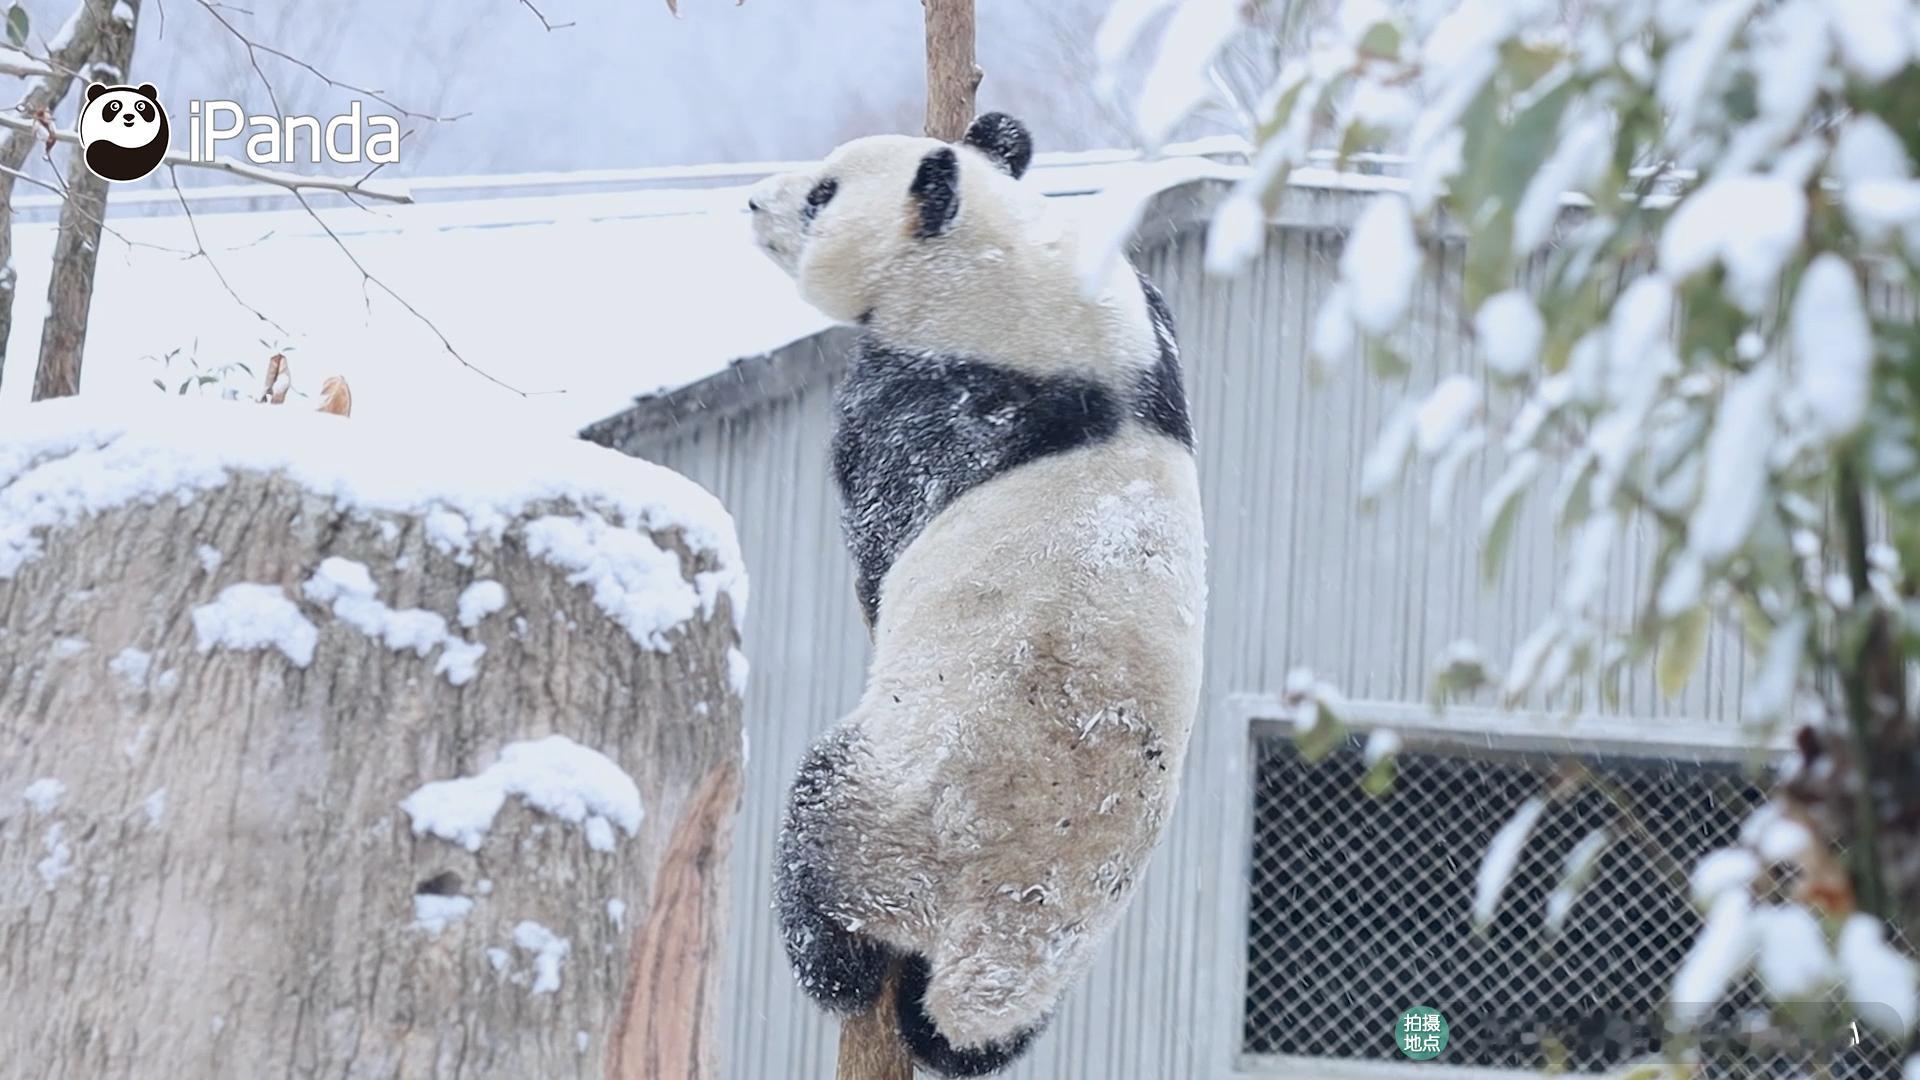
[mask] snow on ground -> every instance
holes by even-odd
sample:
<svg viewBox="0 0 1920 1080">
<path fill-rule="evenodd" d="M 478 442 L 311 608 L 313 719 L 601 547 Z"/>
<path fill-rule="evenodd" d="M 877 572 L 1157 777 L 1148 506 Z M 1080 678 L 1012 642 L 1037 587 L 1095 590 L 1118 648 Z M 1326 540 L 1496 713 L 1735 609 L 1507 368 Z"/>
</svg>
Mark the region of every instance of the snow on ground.
<svg viewBox="0 0 1920 1080">
<path fill-rule="evenodd" d="M 540 740 L 516 742 L 505 746 L 496 762 L 476 776 L 428 783 L 409 795 L 400 805 L 410 817 L 415 835 L 433 835 L 477 852 L 508 795 L 520 797 L 528 806 L 586 828 L 589 842 L 596 850 L 611 850 L 613 837 L 608 825 L 617 825 L 630 836 L 636 833 L 642 817 L 640 794 L 631 777 L 610 759 L 561 735 L 553 735 Z"/>
<path fill-rule="evenodd" d="M 135 408 L 99 403 L 84 396 L 25 408 L 9 416 L 0 438 L 0 578 L 41 555 L 44 532 L 124 504 L 178 498 L 222 486 L 232 471 L 280 469 L 311 491 L 331 496 L 341 509 L 445 516 L 459 521 L 463 536 L 497 536 L 531 504 L 567 498 L 591 506 L 624 529 L 681 530 L 691 550 L 712 555 L 715 568 L 688 585 L 675 573 L 672 587 L 695 598 L 675 609 L 712 611 L 719 595 L 728 595 L 735 620 L 745 615 L 747 579 L 730 517 L 711 494 L 672 471 L 570 438 L 500 439 L 487 430 L 378 417 L 344 419 L 283 406 L 154 399 Z M 262 647 L 276 643 L 302 666 L 311 658 L 313 629 L 275 586 L 254 586 L 229 591 L 194 615 L 202 646 Z M 629 573 L 618 561 L 626 549 L 611 554 L 608 573 Z"/>
<path fill-rule="evenodd" d="M 542 196 L 319 211 L 360 262 L 443 330 L 471 364 L 537 397 L 521 398 L 460 367 L 426 326 L 374 286 L 364 296 L 359 274 L 314 220 L 301 210 L 250 213 L 195 211 L 204 246 L 243 300 L 285 330 L 261 321 L 229 297 L 207 261 L 104 239 L 82 383 L 82 394 L 151 402 L 160 395 L 151 380 L 168 380 L 168 392 L 189 373 L 185 356 L 196 353 L 202 369 L 243 361 L 255 374 L 235 376 L 242 389 L 257 393 L 268 354 L 286 349 L 298 390 L 315 396 L 324 377 L 344 374 L 354 392 L 355 417 L 441 418 L 480 428 L 566 433 L 617 411 L 635 395 L 707 374 L 735 357 L 759 354 L 824 327 L 825 320 L 800 300 L 783 274 L 751 246 L 742 196 L 731 190 Z M 53 229 L 38 223 L 17 228 L 15 260 L 22 297 L 45 297 Z M 111 226 L 132 242 L 192 251 L 195 245 L 184 216 L 112 218 Z M 24 310 L 9 352 L 37 356 L 38 329 Z M 0 402 L 23 402 L 31 380 L 12 378 L 0 390 Z M 153 360 L 176 348 L 184 351 L 168 370 Z"/>
<path fill-rule="evenodd" d="M 419 186 L 494 192 L 495 196 L 318 211 L 360 263 L 438 326 L 472 365 L 534 396 L 523 398 L 460 366 L 429 329 L 377 286 L 368 286 L 319 223 L 298 207 L 242 213 L 229 201 L 196 207 L 193 220 L 211 259 L 186 259 L 196 246 L 186 218 L 162 202 L 157 216 L 110 215 L 110 226 L 134 245 L 104 238 L 84 367 L 82 395 L 150 404 L 192 373 L 185 357 L 196 356 L 203 370 L 241 361 L 254 370 L 233 375 L 237 388 L 257 393 L 268 355 L 286 349 L 302 407 L 311 407 L 324 377 L 344 374 L 353 389 L 355 418 L 442 421 L 480 431 L 566 433 L 623 410 L 635 396 L 684 385 L 826 328 L 829 321 L 800 299 L 790 279 L 752 245 L 742 186 L 511 195 L 514 181 L 480 177 Z M 1086 214 L 1095 225 L 1121 210 L 1080 196 L 1138 183 L 1143 170 L 1165 179 L 1214 169 L 1193 155 L 1231 153 L 1244 143 L 1215 140 L 1168 150 L 1187 164 L 1141 163 L 1128 151 L 1041 155 L 1025 181 L 1054 196 L 1070 217 Z M 45 297 L 54 232 L 50 223 L 16 224 L 14 257 L 21 297 Z M 660 170 L 647 183 L 748 184 L 785 163 Z M 28 302 L 18 314 L 10 354 L 38 355 L 38 308 Z M 0 406 L 25 403 L 31 379 L 0 382 Z M 551 188 L 594 179 L 557 174 L 525 180 Z M 212 267 L 217 266 L 247 305 L 273 321 L 264 322 L 228 295 Z M 165 369 L 159 359 L 176 348 L 182 353 Z"/>
</svg>

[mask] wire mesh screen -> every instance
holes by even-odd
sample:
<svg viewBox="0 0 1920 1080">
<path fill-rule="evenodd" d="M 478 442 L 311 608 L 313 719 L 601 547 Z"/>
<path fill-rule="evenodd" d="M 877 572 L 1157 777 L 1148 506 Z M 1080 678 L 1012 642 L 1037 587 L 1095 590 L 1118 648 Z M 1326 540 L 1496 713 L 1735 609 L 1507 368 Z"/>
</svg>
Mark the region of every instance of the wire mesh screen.
<svg viewBox="0 0 1920 1080">
<path fill-rule="evenodd" d="M 1665 993 L 1701 922 L 1688 902 L 1685 877 L 1699 855 L 1730 843 L 1763 794 L 1737 767 L 1620 757 L 1583 760 L 1592 780 L 1541 816 L 1484 936 L 1469 924 L 1474 882 L 1490 840 L 1525 799 L 1545 791 L 1565 757 L 1402 751 L 1393 788 L 1377 799 L 1362 791 L 1363 760 L 1357 739 L 1316 765 L 1303 759 L 1284 733 L 1257 738 L 1243 1052 L 1249 1055 L 1399 1061 L 1393 1019 L 1415 1004 L 1444 1012 L 1450 1032 L 1445 1064 L 1507 1069 L 1602 1070 L 1662 1051 Z M 1752 983 L 1736 988 L 1705 1027 L 1701 1043 L 1713 1077 L 1803 1076 L 1811 1050 L 1755 1043 L 1757 996 Z M 1614 837 L 1556 934 L 1547 928 L 1548 897 L 1560 883 L 1569 850 L 1600 828 Z M 1870 1039 L 1858 1049 L 1819 1049 L 1835 1077 L 1886 1077 L 1898 1056 Z"/>
</svg>

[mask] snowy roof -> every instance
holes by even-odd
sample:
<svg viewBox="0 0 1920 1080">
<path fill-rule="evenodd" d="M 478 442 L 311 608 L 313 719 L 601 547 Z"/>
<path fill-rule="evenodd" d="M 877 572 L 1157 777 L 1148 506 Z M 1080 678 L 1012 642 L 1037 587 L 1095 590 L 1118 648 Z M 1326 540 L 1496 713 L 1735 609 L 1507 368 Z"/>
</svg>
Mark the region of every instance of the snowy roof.
<svg viewBox="0 0 1920 1080">
<path fill-rule="evenodd" d="M 164 213 L 169 193 L 133 192 L 108 223 L 128 240 L 104 239 L 81 389 L 87 398 L 152 400 L 157 377 L 173 392 L 196 356 L 202 370 L 244 361 L 258 374 L 271 351 L 288 350 L 297 390 L 312 394 L 327 375 L 345 375 L 353 388 L 355 417 L 443 415 L 462 423 L 568 433 L 623 410 L 639 396 L 684 386 L 826 328 L 827 321 L 799 299 L 791 283 L 750 241 L 742 187 L 783 165 L 758 165 L 415 181 L 416 204 L 318 208 L 319 215 L 364 267 L 432 321 L 472 365 L 533 395 L 522 399 L 459 365 L 427 326 L 362 276 L 316 220 L 296 204 L 264 211 L 226 209 L 248 189 L 193 191 L 194 214 Z M 1236 155 L 1237 146 L 1208 142 L 1146 166 L 1124 151 L 1041 156 L 1029 176 L 1052 196 L 1085 196 L 1125 186 L 1146 169 L 1186 169 L 1193 177 L 1226 171 L 1208 155 Z M 22 304 L 9 354 L 11 374 L 30 369 L 38 350 L 37 298 L 45 296 L 54 226 L 45 221 L 17 226 L 15 258 Z M 0 405 L 24 401 L 31 380 L 16 374 L 0 383 Z M 236 386 L 253 391 L 255 379 L 237 374 Z M 1092 213 L 1099 200 L 1074 200 Z M 212 259 L 188 257 L 201 245 Z M 169 368 L 160 359 L 179 349 Z"/>
</svg>

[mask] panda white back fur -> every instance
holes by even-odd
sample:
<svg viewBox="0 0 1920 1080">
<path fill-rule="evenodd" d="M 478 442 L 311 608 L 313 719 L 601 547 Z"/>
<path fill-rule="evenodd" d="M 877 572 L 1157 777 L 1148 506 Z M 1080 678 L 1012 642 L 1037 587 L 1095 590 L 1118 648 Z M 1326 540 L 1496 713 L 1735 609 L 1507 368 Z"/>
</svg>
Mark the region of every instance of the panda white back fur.
<svg viewBox="0 0 1920 1080">
<path fill-rule="evenodd" d="M 847 1013 L 870 1007 L 898 958 L 901 1035 L 922 1065 L 946 1076 L 984 1075 L 1009 1063 L 1044 1024 L 1121 914 L 1171 811 L 1199 693 L 1204 607 L 1204 544 L 1192 442 L 1170 317 L 1154 288 L 1118 259 L 1100 294 L 1088 299 L 1076 271 L 1076 237 L 1038 192 L 1019 182 L 1032 153 L 1025 128 L 995 113 L 977 120 L 960 146 L 905 136 L 866 137 L 839 148 L 816 169 L 769 178 L 751 196 L 757 240 L 826 314 L 866 327 L 840 392 L 833 458 L 862 606 L 875 635 L 868 685 L 857 709 L 811 748 L 792 787 L 776 872 L 782 932 L 801 984 L 823 1005 Z"/>
</svg>

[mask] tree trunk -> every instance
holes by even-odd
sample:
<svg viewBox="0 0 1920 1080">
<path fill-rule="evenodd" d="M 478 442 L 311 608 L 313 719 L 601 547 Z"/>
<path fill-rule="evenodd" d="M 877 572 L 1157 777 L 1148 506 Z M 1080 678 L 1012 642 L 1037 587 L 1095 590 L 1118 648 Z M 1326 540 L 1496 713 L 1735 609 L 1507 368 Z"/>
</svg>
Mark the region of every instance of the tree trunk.
<svg viewBox="0 0 1920 1080">
<path fill-rule="evenodd" d="M 955 142 L 963 137 L 975 116 L 975 94 L 983 76 L 975 61 L 975 0 L 922 0 L 925 19 L 927 93 L 925 132 L 929 137 Z M 842 1022 L 837 1058 L 836 1080 L 913 1080 L 914 1066 L 899 1036 L 893 1002 L 897 968 L 889 974 L 877 1005 L 870 1012 L 849 1017 Z"/>
<path fill-rule="evenodd" d="M 898 976 L 897 962 L 888 975 L 878 1002 L 871 1011 L 849 1017 L 842 1023 L 837 1060 L 837 1080 L 913 1080 L 914 1072 L 912 1061 L 904 1043 L 899 1036 L 897 1011 L 895 1007 L 895 986 Z"/>
<path fill-rule="evenodd" d="M 49 44 L 48 57 L 54 71 L 31 81 L 15 107 L 17 112 L 29 118 L 52 111 L 65 98 L 73 81 L 73 72 L 84 66 L 109 18 L 113 0 L 78 0 L 71 15 Z M 45 135 L 31 131 L 9 130 L 0 146 L 0 375 L 3 371 L 11 332 L 17 275 L 12 263 L 12 201 L 16 172 L 22 168 L 30 152 Z"/>
<path fill-rule="evenodd" d="M 79 391 L 82 357 L 110 183 L 86 168 L 83 148 L 73 145 L 66 166 L 67 195 L 61 211 L 49 286 L 47 314 L 43 325 L 38 363 L 32 394 L 33 400 L 76 395 Z M 140 0 L 120 0 L 112 17 L 103 22 L 89 75 L 99 80 L 123 85 L 131 68 Z"/>
<path fill-rule="evenodd" d="M 926 135 L 951 142 L 962 138 L 975 116 L 975 95 L 983 75 L 975 61 L 975 13 L 973 0 L 924 0 L 927 59 L 927 90 Z"/>
<path fill-rule="evenodd" d="M 285 460 L 253 430 L 213 460 L 115 450 L 128 436 L 77 422 L 70 443 L 0 439 L 0 968 L 0 1077 L 93 1079 L 185 1077 L 713 1079 L 730 826 L 739 800 L 742 750 L 733 600 L 709 587 L 725 552 L 679 526 L 630 530 L 605 495 L 547 495 L 496 517 L 454 497 L 411 512 L 345 502 L 357 481 L 327 479 L 330 457 L 255 469 L 249 459 Z M 564 804 L 578 771 L 505 803 L 469 846 L 418 832 L 436 817 L 406 800 L 426 783 L 480 775 L 509 745 L 562 734 L 633 778 L 644 814 L 630 834 L 616 813 Z M 694 582 L 712 601 L 645 648 L 537 528 L 552 521 L 593 522 L 614 533 L 595 542 L 603 560 L 652 541 L 668 568 L 648 587 Z M 358 421 L 238 404 L 207 409 L 339 427 L 329 452 L 392 463 L 399 442 L 356 446 Z M 314 632 L 303 643 L 287 622 L 208 618 L 239 583 L 280 597 Z M 327 556 L 364 564 L 379 592 L 357 610 L 304 587 Z M 367 630 L 369 604 L 420 622 L 446 618 L 437 655 Z M 187 494 L 99 495 L 148 466 Z M 445 644 L 455 639 L 485 646 L 469 681 L 456 687 Z M 502 586 L 505 607 L 487 613 L 467 587 L 484 579 Z M 639 462 L 619 462 L 641 494 L 665 474 Z M 28 409 L 80 412 L 82 399 Z M 249 648 L 266 625 L 279 645 Z M 471 451 L 421 439 L 456 460 Z M 80 509 L 60 491 L 92 490 Z M 407 468 L 432 484 L 433 462 Z"/>
</svg>

